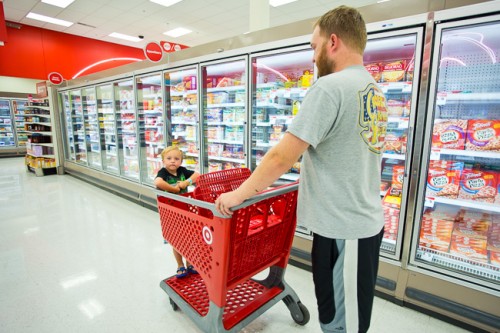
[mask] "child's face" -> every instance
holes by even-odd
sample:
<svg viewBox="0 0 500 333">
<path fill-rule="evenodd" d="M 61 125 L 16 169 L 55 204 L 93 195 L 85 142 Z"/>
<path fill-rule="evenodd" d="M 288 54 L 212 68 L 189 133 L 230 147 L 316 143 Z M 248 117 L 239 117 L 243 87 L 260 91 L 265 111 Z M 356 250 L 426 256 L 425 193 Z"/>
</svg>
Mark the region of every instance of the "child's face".
<svg viewBox="0 0 500 333">
<path fill-rule="evenodd" d="M 175 172 L 180 166 L 182 163 L 182 152 L 178 151 L 171 151 L 166 154 L 165 155 L 163 159 L 163 164 L 166 169 L 171 172 Z"/>
</svg>

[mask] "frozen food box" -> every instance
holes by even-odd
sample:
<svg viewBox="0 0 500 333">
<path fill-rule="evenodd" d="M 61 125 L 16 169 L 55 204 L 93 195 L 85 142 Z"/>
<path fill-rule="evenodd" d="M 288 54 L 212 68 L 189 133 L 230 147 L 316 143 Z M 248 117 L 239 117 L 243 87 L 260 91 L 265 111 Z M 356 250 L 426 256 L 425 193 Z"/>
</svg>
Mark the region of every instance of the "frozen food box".
<svg viewBox="0 0 500 333">
<path fill-rule="evenodd" d="M 400 60 L 391 62 L 387 63 L 382 64 L 382 82 L 397 82 L 404 81 L 405 79 L 405 75 L 406 61 L 404 60 Z"/>
<path fill-rule="evenodd" d="M 449 170 L 442 168 L 435 168 L 429 167 L 428 175 L 427 180 L 427 187 L 426 196 L 431 197 L 436 197 L 436 196 L 449 198 L 452 199 L 456 199 L 459 193 L 460 175 L 460 170 Z"/>
<path fill-rule="evenodd" d="M 497 178 L 496 173 L 475 169 L 464 169 L 460 181 L 460 186 L 458 199 L 478 201 L 490 203 L 494 203 L 497 193 Z"/>
<path fill-rule="evenodd" d="M 450 253 L 453 254 L 468 258 L 475 261 L 488 262 L 488 256 L 487 243 L 486 239 L 477 238 L 464 236 L 460 234 L 453 233 L 450 248 Z"/>
<path fill-rule="evenodd" d="M 465 148 L 466 150 L 479 151 L 500 151 L 500 120 L 469 120 L 469 124 L 467 132 L 467 136 Z"/>
<path fill-rule="evenodd" d="M 432 146 L 438 148 L 463 150 L 465 146 L 466 137 L 468 125 L 468 121 L 461 119 L 436 119 L 434 123 L 432 141 Z"/>
<path fill-rule="evenodd" d="M 366 70 L 370 73 L 376 82 L 381 82 L 381 67 L 379 63 L 372 63 L 370 64 L 366 64 L 365 66 Z"/>
</svg>

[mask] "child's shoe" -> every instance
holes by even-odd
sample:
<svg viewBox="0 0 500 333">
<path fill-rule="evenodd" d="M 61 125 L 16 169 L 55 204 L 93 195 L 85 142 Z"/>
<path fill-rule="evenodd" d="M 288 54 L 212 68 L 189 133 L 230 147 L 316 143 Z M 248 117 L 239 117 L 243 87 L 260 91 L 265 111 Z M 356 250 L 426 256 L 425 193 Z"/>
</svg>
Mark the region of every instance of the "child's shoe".
<svg viewBox="0 0 500 333">
<path fill-rule="evenodd" d="M 187 272 L 190 274 L 198 274 L 198 273 L 194 268 L 192 265 L 189 265 L 187 268 Z"/>
<path fill-rule="evenodd" d="M 175 277 L 178 278 L 182 278 L 187 276 L 188 274 L 188 272 L 185 267 L 179 267 L 177 270 Z"/>
</svg>

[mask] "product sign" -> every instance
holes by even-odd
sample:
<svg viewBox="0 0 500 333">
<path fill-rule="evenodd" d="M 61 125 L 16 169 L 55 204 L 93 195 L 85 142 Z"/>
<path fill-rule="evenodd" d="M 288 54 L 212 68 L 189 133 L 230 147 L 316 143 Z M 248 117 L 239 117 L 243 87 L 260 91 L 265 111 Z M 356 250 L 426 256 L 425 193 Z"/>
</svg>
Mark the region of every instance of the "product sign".
<svg viewBox="0 0 500 333">
<path fill-rule="evenodd" d="M 145 46 L 144 51 L 146 58 L 153 62 L 158 62 L 162 59 L 163 53 L 161 46 L 158 43 L 154 42 L 150 42 Z"/>
<path fill-rule="evenodd" d="M 64 80 L 62 75 L 60 73 L 56 72 L 53 72 L 48 75 L 48 79 L 51 83 L 55 85 L 59 85 L 62 84 L 63 80 Z"/>
<path fill-rule="evenodd" d="M 45 81 L 41 82 L 36 83 L 36 87 L 37 97 L 40 98 L 44 98 L 48 97 L 48 94 L 47 85 Z"/>
<path fill-rule="evenodd" d="M 187 48 L 187 46 L 179 44 L 167 42 L 168 41 L 160 41 L 160 43 L 161 47 L 164 52 L 172 52 L 179 51 L 183 49 Z"/>
</svg>

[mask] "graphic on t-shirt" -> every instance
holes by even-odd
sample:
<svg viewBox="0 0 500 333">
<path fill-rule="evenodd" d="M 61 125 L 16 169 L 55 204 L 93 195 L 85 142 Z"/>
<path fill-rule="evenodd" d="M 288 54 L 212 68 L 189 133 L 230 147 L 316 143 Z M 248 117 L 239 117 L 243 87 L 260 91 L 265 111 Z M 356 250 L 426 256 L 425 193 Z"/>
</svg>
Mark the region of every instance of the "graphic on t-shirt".
<svg viewBox="0 0 500 333">
<path fill-rule="evenodd" d="M 371 151 L 380 154 L 384 152 L 384 143 L 386 132 L 388 118 L 384 93 L 374 84 L 370 84 L 362 91 L 358 92 L 360 104 L 359 115 L 359 124 L 362 129 L 360 135 Z"/>
</svg>

